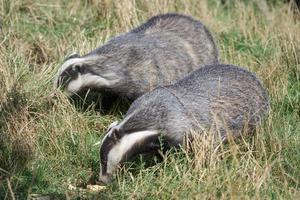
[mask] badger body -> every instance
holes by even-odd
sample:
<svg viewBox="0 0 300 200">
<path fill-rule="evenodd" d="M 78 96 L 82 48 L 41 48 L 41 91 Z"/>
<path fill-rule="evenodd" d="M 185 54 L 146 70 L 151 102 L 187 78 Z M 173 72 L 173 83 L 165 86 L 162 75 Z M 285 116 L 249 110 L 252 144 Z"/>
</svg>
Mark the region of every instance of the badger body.
<svg viewBox="0 0 300 200">
<path fill-rule="evenodd" d="M 97 49 L 81 57 L 77 54 L 73 54 L 67 58 L 65 62 L 58 71 L 54 83 L 54 87 L 62 87 L 69 94 L 78 93 L 89 89 L 116 94 L 133 100 L 145 93 L 158 86 L 162 86 L 167 85 L 180 78 L 204 64 L 210 64 L 219 62 L 219 51 L 209 30 L 199 21 L 195 20 L 188 16 L 176 14 L 166 14 L 153 17 L 140 26 L 127 33 L 114 37 L 105 44 Z"/>
<path fill-rule="evenodd" d="M 162 138 L 163 145 L 176 147 L 182 144 L 186 135 L 189 136 L 191 129 L 200 134 L 205 131 L 220 137 L 225 141 L 229 133 L 234 137 L 240 136 L 243 131 L 250 131 L 254 129 L 266 114 L 269 108 L 269 101 L 267 93 L 258 79 L 254 74 L 244 69 L 230 65 L 215 64 L 202 67 L 192 72 L 184 78 L 170 85 L 157 88 L 145 94 L 133 102 L 122 122 L 112 124 L 102 142 L 100 150 L 101 163 L 100 182 L 108 183 L 119 163 L 132 157 L 140 153 L 156 151 L 161 147 L 159 139 Z"/>
</svg>

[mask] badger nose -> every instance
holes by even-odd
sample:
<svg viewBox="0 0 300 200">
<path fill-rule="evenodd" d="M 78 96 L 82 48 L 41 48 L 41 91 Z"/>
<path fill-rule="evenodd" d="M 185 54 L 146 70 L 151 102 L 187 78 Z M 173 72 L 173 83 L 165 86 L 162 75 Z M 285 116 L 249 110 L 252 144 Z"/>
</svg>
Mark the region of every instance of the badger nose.
<svg viewBox="0 0 300 200">
<path fill-rule="evenodd" d="M 99 179 L 100 180 L 96 181 L 97 185 L 106 185 L 110 183 L 112 179 L 110 175 L 100 175 Z"/>
</svg>

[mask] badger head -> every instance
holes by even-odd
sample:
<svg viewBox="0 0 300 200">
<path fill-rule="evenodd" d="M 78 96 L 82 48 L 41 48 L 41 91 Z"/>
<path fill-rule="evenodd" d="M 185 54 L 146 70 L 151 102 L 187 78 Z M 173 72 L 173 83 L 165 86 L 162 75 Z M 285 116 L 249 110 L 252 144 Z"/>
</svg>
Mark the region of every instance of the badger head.
<svg viewBox="0 0 300 200">
<path fill-rule="evenodd" d="M 58 71 L 54 81 L 54 88 L 60 88 L 69 95 L 83 91 L 89 89 L 103 90 L 107 89 L 112 88 L 119 83 L 120 79 L 120 71 L 117 64 L 113 62 L 108 63 L 107 61 L 108 59 L 104 56 L 96 54 L 80 57 L 77 53 L 73 53 L 66 58 L 65 61 Z"/>
<path fill-rule="evenodd" d="M 124 125 L 129 118 L 125 118 L 121 123 L 115 122 L 110 125 L 108 129 L 107 133 L 103 139 L 100 150 L 100 160 L 101 164 L 99 179 L 100 182 L 106 184 L 110 182 L 116 169 L 117 169 L 120 163 L 129 159 L 136 155 L 141 153 L 152 152 L 159 149 L 158 136 L 159 132 L 156 130 L 152 130 L 142 129 L 138 130 L 130 129 L 125 129 Z"/>
</svg>

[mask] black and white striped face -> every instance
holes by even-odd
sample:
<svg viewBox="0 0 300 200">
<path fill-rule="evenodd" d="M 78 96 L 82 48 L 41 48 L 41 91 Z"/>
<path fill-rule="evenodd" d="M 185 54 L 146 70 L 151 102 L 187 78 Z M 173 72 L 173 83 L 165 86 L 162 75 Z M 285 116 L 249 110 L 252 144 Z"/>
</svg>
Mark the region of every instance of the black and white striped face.
<svg viewBox="0 0 300 200">
<path fill-rule="evenodd" d="M 98 89 L 109 88 L 119 82 L 118 76 L 109 69 L 105 69 L 105 66 L 101 66 L 99 61 L 100 57 L 95 56 L 89 57 L 81 57 L 77 54 L 73 54 L 67 58 L 64 63 L 58 71 L 56 77 L 54 81 L 54 87 L 63 89 L 66 93 L 70 95 L 74 93 L 78 93 L 84 89 Z"/>
<path fill-rule="evenodd" d="M 141 153 L 153 151 L 160 146 L 156 144 L 158 137 L 158 130 L 136 130 L 130 131 L 126 133 L 123 131 L 122 126 L 128 119 L 125 118 L 119 125 L 117 122 L 112 123 L 109 128 L 107 133 L 103 139 L 100 150 L 101 164 L 100 174 L 99 181 L 106 184 L 110 182 L 113 174 L 121 162 L 129 159 L 135 155 Z"/>
</svg>

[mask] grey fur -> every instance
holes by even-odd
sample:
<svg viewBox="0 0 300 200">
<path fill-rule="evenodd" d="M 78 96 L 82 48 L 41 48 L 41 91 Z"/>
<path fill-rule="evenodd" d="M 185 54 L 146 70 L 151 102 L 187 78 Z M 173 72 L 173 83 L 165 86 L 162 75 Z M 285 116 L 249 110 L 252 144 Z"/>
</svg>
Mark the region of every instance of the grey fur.
<svg viewBox="0 0 300 200">
<path fill-rule="evenodd" d="M 179 135 L 179 139 L 175 142 L 181 143 L 182 133 L 189 129 L 193 129 L 200 124 L 205 128 L 210 127 L 213 121 L 212 114 L 216 114 L 220 121 L 224 120 L 230 130 L 237 134 L 242 130 L 246 119 L 250 128 L 254 128 L 265 114 L 269 106 L 269 102 L 267 94 L 260 82 L 254 74 L 244 69 L 231 65 L 217 64 L 215 65 L 208 65 L 191 73 L 186 77 L 172 85 L 160 87 L 136 100 L 129 109 L 125 117 L 134 111 L 138 110 L 123 127 L 125 129 L 142 129 L 138 126 L 148 127 L 163 130 L 174 135 Z M 225 138 L 225 126 L 224 124 L 219 127 Z M 145 122 L 151 123 L 145 126 Z"/>
<path fill-rule="evenodd" d="M 140 26 L 127 33 L 115 37 L 110 40 L 104 45 L 82 57 L 79 63 L 72 63 L 71 66 L 64 66 L 58 71 L 54 86 L 56 87 L 65 86 L 73 79 L 77 77 L 75 73 L 87 73 L 101 77 L 113 81 L 113 84 L 107 86 L 90 84 L 79 90 L 94 89 L 104 92 L 109 92 L 132 99 L 136 98 L 158 86 L 162 86 L 167 85 L 180 78 L 186 75 L 190 72 L 198 68 L 203 64 L 219 63 L 219 51 L 209 30 L 200 22 L 188 16 L 177 14 L 163 14 L 151 18 Z M 107 74 L 114 75 L 109 77 L 105 77 Z M 79 66 L 76 70 L 73 66 Z M 74 56 L 69 58 L 73 60 Z"/>
<path fill-rule="evenodd" d="M 228 135 L 228 131 L 235 137 L 240 136 L 246 126 L 249 128 L 245 131 L 251 131 L 258 125 L 269 110 L 269 99 L 266 91 L 256 76 L 252 73 L 244 69 L 231 65 L 216 64 L 205 66 L 194 71 L 184 78 L 171 85 L 163 87 L 159 87 L 145 94 L 136 100 L 131 106 L 125 116 L 126 121 L 120 123 L 116 130 L 117 140 L 111 141 L 113 137 L 105 137 L 100 151 L 102 168 L 105 167 L 105 161 L 102 161 L 106 157 L 105 153 L 109 151 L 120 139 L 126 135 L 137 131 L 156 130 L 162 135 L 164 144 L 168 146 L 177 146 L 182 144 L 185 134 L 192 130 L 200 133 L 204 131 L 209 130 L 217 135 L 220 133 L 222 139 L 226 139 Z M 145 152 L 145 148 L 152 150 L 159 146 L 157 137 L 145 138 L 143 145 L 135 145 L 130 153 L 125 153 L 126 159 L 140 152 Z M 104 173 L 100 175 L 100 180 L 108 180 L 108 176 Z M 143 151 L 139 150 L 144 147 Z"/>
</svg>

